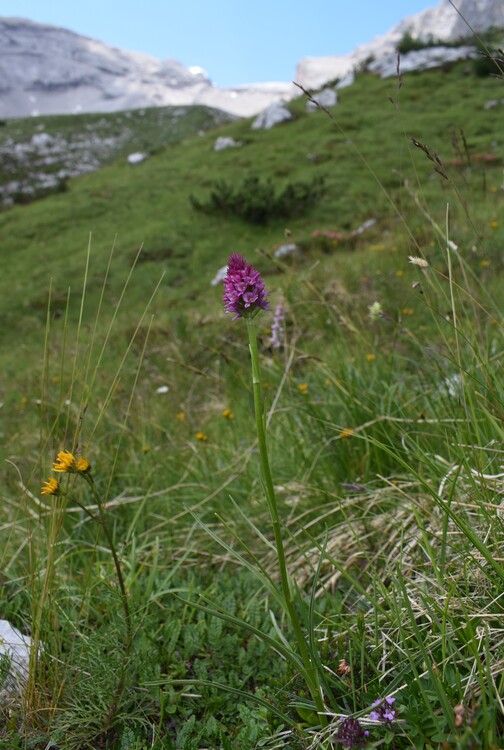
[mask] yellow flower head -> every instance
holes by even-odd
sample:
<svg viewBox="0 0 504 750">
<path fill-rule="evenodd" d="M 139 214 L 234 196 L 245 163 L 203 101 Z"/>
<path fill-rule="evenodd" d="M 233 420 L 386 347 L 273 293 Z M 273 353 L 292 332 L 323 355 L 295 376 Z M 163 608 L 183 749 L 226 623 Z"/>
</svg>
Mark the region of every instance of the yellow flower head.
<svg viewBox="0 0 504 750">
<path fill-rule="evenodd" d="M 366 354 L 366 361 L 369 363 L 373 362 L 376 358 L 376 355 L 373 353 L 370 353 Z"/>
<path fill-rule="evenodd" d="M 73 455 L 70 451 L 65 450 L 61 451 L 57 454 L 57 459 L 53 466 L 53 470 L 57 473 L 67 473 L 72 471 L 75 467 L 75 459 Z"/>
<path fill-rule="evenodd" d="M 498 222 L 495 220 L 493 220 L 490 222 L 490 226 L 493 230 L 494 229 L 498 228 Z"/>
<path fill-rule="evenodd" d="M 236 417 L 230 408 L 226 408 L 222 413 L 222 416 L 227 419 L 230 420 L 234 419 Z"/>
<path fill-rule="evenodd" d="M 183 411 L 181 411 L 176 414 L 176 419 L 182 422 L 183 421 L 184 421 L 186 417 L 186 413 Z"/>
<path fill-rule="evenodd" d="M 46 495 L 54 495 L 58 494 L 60 486 L 58 481 L 53 477 L 51 477 L 43 484 L 41 490 L 41 494 Z"/>
<path fill-rule="evenodd" d="M 206 441 L 208 441 L 208 436 L 202 432 L 197 432 L 195 437 L 196 437 L 197 440 L 205 442 Z"/>
<path fill-rule="evenodd" d="M 343 428 L 340 433 L 340 437 L 343 439 L 349 439 L 352 437 L 353 433 L 353 429 L 348 427 L 347 428 Z"/>
<path fill-rule="evenodd" d="M 302 383 L 297 386 L 297 387 L 300 392 L 304 394 L 306 394 L 308 391 L 309 387 L 307 383 Z"/>
<path fill-rule="evenodd" d="M 75 468 L 77 472 L 82 474 L 90 471 L 91 467 L 90 462 L 84 457 L 80 457 L 75 460 Z"/>
</svg>

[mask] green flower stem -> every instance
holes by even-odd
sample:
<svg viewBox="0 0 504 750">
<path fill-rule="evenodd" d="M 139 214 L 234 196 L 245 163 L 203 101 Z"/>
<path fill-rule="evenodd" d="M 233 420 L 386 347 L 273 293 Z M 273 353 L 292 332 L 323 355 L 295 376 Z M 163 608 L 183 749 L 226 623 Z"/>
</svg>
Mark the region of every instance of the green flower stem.
<svg viewBox="0 0 504 750">
<path fill-rule="evenodd" d="M 310 657 L 309 653 L 293 598 L 293 589 L 287 568 L 278 510 L 268 457 L 260 383 L 259 358 L 256 329 L 254 321 L 251 317 L 246 317 L 252 369 L 253 392 L 256 423 L 261 466 L 267 502 L 272 522 L 280 574 L 282 592 L 290 622 L 293 628 L 299 652 L 304 668 L 304 677 L 318 711 L 322 725 L 327 725 L 324 706 L 317 668 Z"/>
<path fill-rule="evenodd" d="M 129 608 L 128 597 L 121 566 L 116 550 L 114 541 L 111 533 L 108 527 L 101 499 L 95 487 L 92 477 L 88 474 L 81 474 L 86 480 L 96 501 L 99 513 L 99 517 L 93 516 L 99 523 L 103 529 L 113 558 L 120 591 L 125 618 L 126 630 L 125 651 L 129 654 L 131 648 L 133 637 L 131 613 Z"/>
<path fill-rule="evenodd" d="M 120 591 L 122 604 L 124 612 L 126 628 L 126 634 L 119 677 L 117 685 L 113 696 L 111 705 L 105 720 L 105 730 L 109 727 L 116 715 L 119 701 L 125 687 L 126 673 L 126 665 L 131 650 L 133 639 L 133 632 L 131 614 L 128 601 L 128 597 L 121 566 L 116 550 L 113 537 L 108 527 L 101 499 L 96 489 L 92 476 L 86 473 L 80 474 L 86 481 L 96 501 L 99 515 L 95 516 L 87 511 L 90 516 L 99 523 L 105 534 L 113 559 Z"/>
</svg>

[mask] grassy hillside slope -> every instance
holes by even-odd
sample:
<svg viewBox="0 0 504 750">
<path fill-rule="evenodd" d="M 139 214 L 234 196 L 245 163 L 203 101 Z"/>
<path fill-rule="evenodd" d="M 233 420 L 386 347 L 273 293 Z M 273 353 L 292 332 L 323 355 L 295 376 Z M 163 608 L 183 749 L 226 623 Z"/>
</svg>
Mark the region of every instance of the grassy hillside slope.
<svg viewBox="0 0 504 750">
<path fill-rule="evenodd" d="M 342 715 L 367 729 L 351 746 L 497 748 L 502 742 L 502 459 L 504 400 L 502 371 L 503 181 L 502 78 L 476 76 L 469 62 L 390 81 L 361 74 L 330 112 L 307 113 L 304 96 L 289 104 L 293 119 L 268 131 L 253 131 L 245 119 L 158 150 L 134 168 L 122 160 L 69 182 L 66 192 L 0 213 L 1 429 L 3 467 L 0 601 L 2 615 L 45 643 L 21 707 L 0 715 L 6 744 L 20 737 L 38 747 L 154 750 L 265 747 L 329 750 L 344 728 Z M 279 589 L 279 563 L 259 467 L 245 325 L 223 312 L 221 286 L 209 283 L 233 251 L 243 255 L 263 273 L 272 308 L 257 318 L 269 454 L 295 600 L 329 717 L 322 720 L 297 652 L 291 611 Z M 249 205 L 271 184 L 270 207 L 284 190 L 323 178 L 324 192 L 313 204 L 257 225 L 231 213 L 195 211 L 190 196 L 205 204 L 214 190 L 238 192 L 251 177 L 260 181 L 241 201 Z M 57 453 L 65 448 L 90 459 L 93 480 L 63 475 L 67 495 L 39 495 Z M 392 720 L 372 719 L 370 706 L 394 695 L 397 714 Z M 275 308 L 282 304 L 284 337 L 278 350 L 270 341 Z M 230 136 L 244 145 L 215 153 L 217 136 Z M 300 252 L 276 259 L 275 249 L 294 242 Z"/>
</svg>

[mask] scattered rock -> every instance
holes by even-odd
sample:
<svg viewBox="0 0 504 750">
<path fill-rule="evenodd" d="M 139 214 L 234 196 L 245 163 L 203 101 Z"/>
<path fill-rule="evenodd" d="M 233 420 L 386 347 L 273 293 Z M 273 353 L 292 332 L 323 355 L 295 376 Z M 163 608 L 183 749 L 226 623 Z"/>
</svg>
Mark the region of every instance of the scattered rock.
<svg viewBox="0 0 504 750">
<path fill-rule="evenodd" d="M 144 153 L 140 152 L 135 152 L 128 155 L 127 160 L 129 164 L 134 165 L 138 164 L 142 162 L 148 158 L 148 155 Z"/>
<path fill-rule="evenodd" d="M 169 386 L 165 385 L 164 385 L 157 387 L 156 392 L 158 394 L 164 394 L 168 393 L 170 389 Z"/>
<path fill-rule="evenodd" d="M 484 105 L 484 109 L 487 110 L 495 107 L 499 105 L 504 104 L 504 98 L 499 98 L 501 99 L 494 99 L 487 101 Z"/>
<path fill-rule="evenodd" d="M 285 244 L 277 248 L 273 254 L 273 257 L 277 259 L 281 259 L 285 257 L 293 255 L 298 256 L 302 253 L 302 249 L 297 245 L 293 243 Z"/>
<path fill-rule="evenodd" d="M 354 84 L 355 80 L 355 73 L 353 69 L 341 78 L 336 85 L 336 89 L 340 90 L 348 87 Z"/>
<path fill-rule="evenodd" d="M 293 117 L 289 110 L 281 103 L 277 102 L 270 105 L 264 110 L 258 116 L 253 122 L 251 126 L 252 130 L 261 129 L 270 129 L 274 126 L 283 122 L 293 119 Z"/>
<path fill-rule="evenodd" d="M 478 50 L 472 46 L 451 47 L 438 46 L 411 51 L 400 56 L 399 69 L 401 73 L 425 70 L 440 67 L 447 63 L 451 63 L 460 60 L 475 58 L 479 56 Z M 394 51 L 368 63 L 369 72 L 377 74 L 384 78 L 391 77 L 397 75 L 397 52 Z"/>
<path fill-rule="evenodd" d="M 463 395 L 464 385 L 462 377 L 458 372 L 453 375 L 446 377 L 441 385 L 440 384 L 439 390 L 442 394 L 446 393 L 452 398 L 459 398 Z"/>
<path fill-rule="evenodd" d="M 353 235 L 358 235 L 371 228 L 375 225 L 377 220 L 373 218 L 372 218 L 365 221 L 357 228 L 350 233 Z"/>
<path fill-rule="evenodd" d="M 214 278 L 212 279 L 211 284 L 212 286 L 216 286 L 220 283 L 223 282 L 227 274 L 227 265 L 222 267 L 217 271 L 217 272 Z"/>
<path fill-rule="evenodd" d="M 21 693 L 23 688 L 26 683 L 28 675 L 31 641 L 30 636 L 24 636 L 20 631 L 15 628 L 6 620 L 0 620 L 0 658 L 5 657 L 9 660 L 7 675 L 0 687 L 0 698 L 11 695 Z"/>
<path fill-rule="evenodd" d="M 306 104 L 306 108 L 307 112 L 312 112 L 319 108 L 317 104 L 324 108 L 328 108 L 336 105 L 338 100 L 337 92 L 331 88 L 325 88 L 316 93 L 312 97 L 314 101 L 308 100 Z"/>
<path fill-rule="evenodd" d="M 244 143 L 240 141 L 236 141 L 233 137 L 224 137 L 222 136 L 217 138 L 214 144 L 213 150 L 217 152 L 224 150 L 228 148 L 234 148 L 241 147 Z"/>
<path fill-rule="evenodd" d="M 52 136 L 44 132 L 40 132 L 42 133 L 37 133 L 32 136 L 31 141 L 31 145 L 35 148 L 45 148 L 50 145 L 52 145 L 54 140 Z"/>
</svg>

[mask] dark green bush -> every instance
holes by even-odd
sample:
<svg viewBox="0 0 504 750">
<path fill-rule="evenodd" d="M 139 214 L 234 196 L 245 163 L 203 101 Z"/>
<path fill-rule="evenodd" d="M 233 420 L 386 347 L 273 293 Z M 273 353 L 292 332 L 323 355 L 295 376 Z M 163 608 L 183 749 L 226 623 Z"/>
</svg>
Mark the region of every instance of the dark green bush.
<svg viewBox="0 0 504 750">
<path fill-rule="evenodd" d="M 250 223 L 264 225 L 273 219 L 283 219 L 303 214 L 322 197 L 325 191 L 325 181 L 324 177 L 318 177 L 309 182 L 289 182 L 281 191 L 277 192 L 273 183 L 270 179 L 262 181 L 258 177 L 252 176 L 245 179 L 237 188 L 223 180 L 214 182 L 207 201 L 200 201 L 191 194 L 190 199 L 193 209 L 209 214 L 220 214 L 237 217 Z"/>
<path fill-rule="evenodd" d="M 482 53 L 481 56 L 473 61 L 473 68 L 475 75 L 481 78 L 491 76 L 501 76 L 504 69 L 504 61 L 499 53 L 490 54 Z"/>
<path fill-rule="evenodd" d="M 411 51 L 419 50 L 435 46 L 440 43 L 431 38 L 425 41 L 413 37 L 409 31 L 406 31 L 396 46 L 397 51 L 401 54 L 405 54 Z"/>
</svg>

